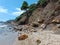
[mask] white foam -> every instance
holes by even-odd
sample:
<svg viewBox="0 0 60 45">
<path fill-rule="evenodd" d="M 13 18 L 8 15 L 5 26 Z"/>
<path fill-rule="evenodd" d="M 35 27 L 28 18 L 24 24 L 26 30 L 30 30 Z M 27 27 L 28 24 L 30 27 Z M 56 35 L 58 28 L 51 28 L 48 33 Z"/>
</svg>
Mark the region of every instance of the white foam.
<svg viewBox="0 0 60 45">
<path fill-rule="evenodd" d="M 6 27 L 8 25 L 0 25 L 0 28 Z"/>
</svg>

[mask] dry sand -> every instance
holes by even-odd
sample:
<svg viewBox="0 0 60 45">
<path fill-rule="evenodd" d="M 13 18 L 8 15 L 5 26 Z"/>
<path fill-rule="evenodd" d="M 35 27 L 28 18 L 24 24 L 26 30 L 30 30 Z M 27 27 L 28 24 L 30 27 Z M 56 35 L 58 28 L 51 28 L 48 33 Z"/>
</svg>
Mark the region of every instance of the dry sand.
<svg viewBox="0 0 60 45">
<path fill-rule="evenodd" d="M 16 39 L 13 45 L 60 45 L 60 35 L 52 33 L 54 32 L 52 31 L 40 31 L 36 32 L 33 32 L 28 34 L 29 37 L 28 38 L 24 40 L 20 40 L 20 42 L 16 37 Z M 42 43 L 35 42 L 38 40 L 42 41 L 40 42 Z"/>
</svg>

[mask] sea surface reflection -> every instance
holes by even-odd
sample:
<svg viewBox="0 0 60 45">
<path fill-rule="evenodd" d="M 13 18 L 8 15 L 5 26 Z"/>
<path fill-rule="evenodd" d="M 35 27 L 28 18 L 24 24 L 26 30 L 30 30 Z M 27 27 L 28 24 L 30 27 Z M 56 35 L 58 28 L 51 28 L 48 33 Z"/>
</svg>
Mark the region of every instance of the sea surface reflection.
<svg viewBox="0 0 60 45">
<path fill-rule="evenodd" d="M 13 28 L 11 26 L 0 23 L 0 45 L 12 45 L 14 42 L 18 34 L 18 32 L 13 31 Z"/>
</svg>

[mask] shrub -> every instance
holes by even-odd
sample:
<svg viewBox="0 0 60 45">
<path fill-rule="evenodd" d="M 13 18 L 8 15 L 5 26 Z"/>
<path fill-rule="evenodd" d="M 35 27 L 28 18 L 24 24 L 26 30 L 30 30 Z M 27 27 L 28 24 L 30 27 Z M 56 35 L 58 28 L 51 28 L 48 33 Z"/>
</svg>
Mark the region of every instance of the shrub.
<svg viewBox="0 0 60 45">
<path fill-rule="evenodd" d="M 39 0 L 37 4 L 39 5 L 43 5 L 46 1 L 47 0 Z"/>
<path fill-rule="evenodd" d="M 29 7 L 29 11 L 33 11 L 37 8 L 36 4 L 31 4 Z"/>
<path fill-rule="evenodd" d="M 25 13 L 21 14 L 20 16 L 16 17 L 16 19 L 14 20 L 18 21 L 23 17 Z"/>
<path fill-rule="evenodd" d="M 28 3 L 25 1 L 24 1 L 21 7 L 21 10 L 27 10 L 28 6 Z"/>
</svg>

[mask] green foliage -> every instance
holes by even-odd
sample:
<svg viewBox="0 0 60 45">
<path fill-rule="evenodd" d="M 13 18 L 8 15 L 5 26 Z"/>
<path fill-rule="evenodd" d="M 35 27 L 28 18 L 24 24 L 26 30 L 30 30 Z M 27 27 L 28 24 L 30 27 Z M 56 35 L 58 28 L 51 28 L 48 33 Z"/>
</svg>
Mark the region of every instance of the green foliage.
<svg viewBox="0 0 60 45">
<path fill-rule="evenodd" d="M 25 13 L 21 14 L 20 16 L 16 17 L 16 19 L 14 20 L 18 21 L 23 17 Z"/>
<path fill-rule="evenodd" d="M 39 5 L 43 5 L 46 1 L 47 0 L 39 0 L 38 3 Z"/>
<path fill-rule="evenodd" d="M 33 11 L 37 8 L 36 4 L 31 4 L 29 7 L 29 11 Z"/>
<path fill-rule="evenodd" d="M 27 10 L 28 6 L 28 3 L 25 1 L 24 1 L 21 7 L 21 10 Z"/>
<path fill-rule="evenodd" d="M 18 16 L 18 18 L 17 16 L 15 20 L 18 21 L 20 20 L 20 16 Z"/>
<path fill-rule="evenodd" d="M 38 2 L 36 5 L 35 3 L 30 5 L 29 7 L 28 4 L 25 0 L 23 3 L 21 7 L 21 10 L 26 10 L 26 12 L 20 15 L 21 16 L 16 17 L 16 21 L 19 21 L 24 15 L 26 13 L 27 18 L 28 18 L 28 14 L 27 10 L 28 8 L 28 11 L 32 13 L 37 7 L 37 5 L 38 4 L 41 5 L 45 4 L 46 0 L 39 0 Z"/>
</svg>

